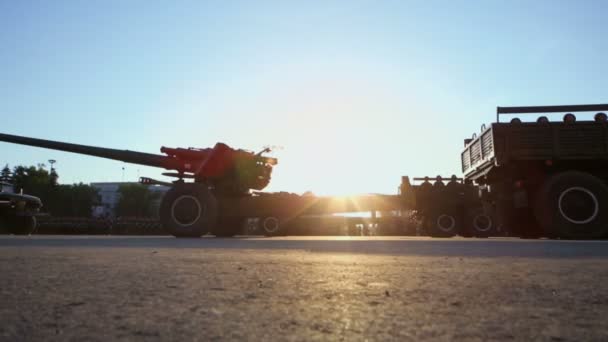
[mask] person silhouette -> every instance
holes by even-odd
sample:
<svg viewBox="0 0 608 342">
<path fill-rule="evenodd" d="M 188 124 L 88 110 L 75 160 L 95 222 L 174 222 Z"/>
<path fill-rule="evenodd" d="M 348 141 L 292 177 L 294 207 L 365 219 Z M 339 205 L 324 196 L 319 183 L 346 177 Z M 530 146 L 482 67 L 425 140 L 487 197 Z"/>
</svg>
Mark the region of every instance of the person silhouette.
<svg viewBox="0 0 608 342">
<path fill-rule="evenodd" d="M 456 175 L 452 175 L 449 182 L 447 183 L 446 188 L 450 193 L 456 193 L 460 192 L 461 186 L 461 185 L 458 181 L 458 179 Z"/>
<path fill-rule="evenodd" d="M 438 175 L 435 179 L 435 182 L 433 186 L 437 189 L 443 189 L 445 186 L 444 182 L 442 177 Z"/>
</svg>

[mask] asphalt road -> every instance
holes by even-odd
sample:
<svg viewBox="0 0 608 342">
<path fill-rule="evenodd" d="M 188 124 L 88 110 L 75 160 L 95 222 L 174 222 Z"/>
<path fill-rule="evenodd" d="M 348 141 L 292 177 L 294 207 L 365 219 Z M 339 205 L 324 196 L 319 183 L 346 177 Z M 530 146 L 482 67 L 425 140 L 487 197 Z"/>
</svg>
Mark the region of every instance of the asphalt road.
<svg viewBox="0 0 608 342">
<path fill-rule="evenodd" d="M 162 237 L 0 236 L 0 341 L 43 340 L 163 340 L 178 341 L 251 340 L 255 341 L 308 340 L 492 340 L 607 341 L 608 334 L 608 241 L 591 242 L 502 239 L 347 238 L 248 238 L 222 239 L 208 238 L 189 240 Z"/>
</svg>

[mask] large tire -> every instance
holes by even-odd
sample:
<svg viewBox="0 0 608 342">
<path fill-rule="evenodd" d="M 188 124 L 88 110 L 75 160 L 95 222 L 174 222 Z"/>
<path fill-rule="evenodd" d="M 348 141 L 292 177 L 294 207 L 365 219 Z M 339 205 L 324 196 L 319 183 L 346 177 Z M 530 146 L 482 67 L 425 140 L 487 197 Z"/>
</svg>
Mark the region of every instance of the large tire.
<svg viewBox="0 0 608 342">
<path fill-rule="evenodd" d="M 429 223 L 429 235 L 432 237 L 438 237 L 447 238 L 452 237 L 456 235 L 459 229 L 459 221 L 458 216 L 452 213 L 446 212 L 441 212 L 432 216 L 432 217 Z"/>
<path fill-rule="evenodd" d="M 553 238 L 576 239 L 593 239 L 606 237 L 608 230 L 608 187 L 599 179 L 591 174 L 575 171 L 568 171 L 551 176 L 540 189 L 535 202 L 535 215 L 546 236 Z"/>
<path fill-rule="evenodd" d="M 245 219 L 240 217 L 232 218 L 233 217 L 227 218 L 226 217 L 218 219 L 218 222 L 213 229 L 211 233 L 217 237 L 232 237 L 238 234 L 243 232 L 244 229 Z"/>
<path fill-rule="evenodd" d="M 208 233 L 214 229 L 217 222 L 218 212 L 217 200 L 204 184 L 186 183 L 184 184 L 178 184 L 169 190 L 164 196 L 161 202 L 160 209 L 160 219 L 163 226 L 168 232 L 176 237 L 200 237 Z"/>
<path fill-rule="evenodd" d="M 11 233 L 15 235 L 29 235 L 35 232 L 37 222 L 35 216 L 15 216 L 9 220 L 8 228 Z"/>
<path fill-rule="evenodd" d="M 480 238 L 486 238 L 491 236 L 495 230 L 494 224 L 495 223 L 491 216 L 484 212 L 483 208 L 478 208 L 468 211 L 466 217 L 466 229 L 472 236 Z"/>
<path fill-rule="evenodd" d="M 284 223 L 282 219 L 277 217 L 271 216 L 261 218 L 260 227 L 262 231 L 265 236 L 275 236 L 284 235 L 284 229 L 283 225 Z"/>
</svg>

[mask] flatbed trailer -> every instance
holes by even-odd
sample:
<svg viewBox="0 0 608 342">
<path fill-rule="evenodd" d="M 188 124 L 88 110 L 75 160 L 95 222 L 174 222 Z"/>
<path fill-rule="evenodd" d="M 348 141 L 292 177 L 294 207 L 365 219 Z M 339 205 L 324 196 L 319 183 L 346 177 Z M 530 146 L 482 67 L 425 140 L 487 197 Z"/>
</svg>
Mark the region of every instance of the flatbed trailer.
<svg viewBox="0 0 608 342">
<path fill-rule="evenodd" d="M 261 221 L 261 226 L 268 235 L 280 234 L 281 226 L 287 224 L 292 220 L 301 216 L 324 215 L 359 212 L 370 212 L 374 218 L 376 213 L 403 210 L 407 207 L 401 195 L 365 195 L 342 197 L 327 197 L 307 196 L 285 193 L 261 193 L 254 196 L 235 198 L 221 198 L 219 204 L 226 220 L 238 222 L 247 217 L 258 217 Z"/>
</svg>

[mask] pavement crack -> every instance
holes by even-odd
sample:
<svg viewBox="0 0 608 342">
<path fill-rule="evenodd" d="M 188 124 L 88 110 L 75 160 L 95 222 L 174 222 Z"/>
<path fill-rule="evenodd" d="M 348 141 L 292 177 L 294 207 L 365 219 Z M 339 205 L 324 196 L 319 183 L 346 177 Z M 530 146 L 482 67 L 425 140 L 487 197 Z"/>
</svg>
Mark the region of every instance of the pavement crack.
<svg viewBox="0 0 608 342">
<path fill-rule="evenodd" d="M 71 302 L 66 304 L 66 306 L 68 306 L 72 307 L 85 305 L 87 303 L 80 301 L 76 301 L 78 302 Z"/>
</svg>

